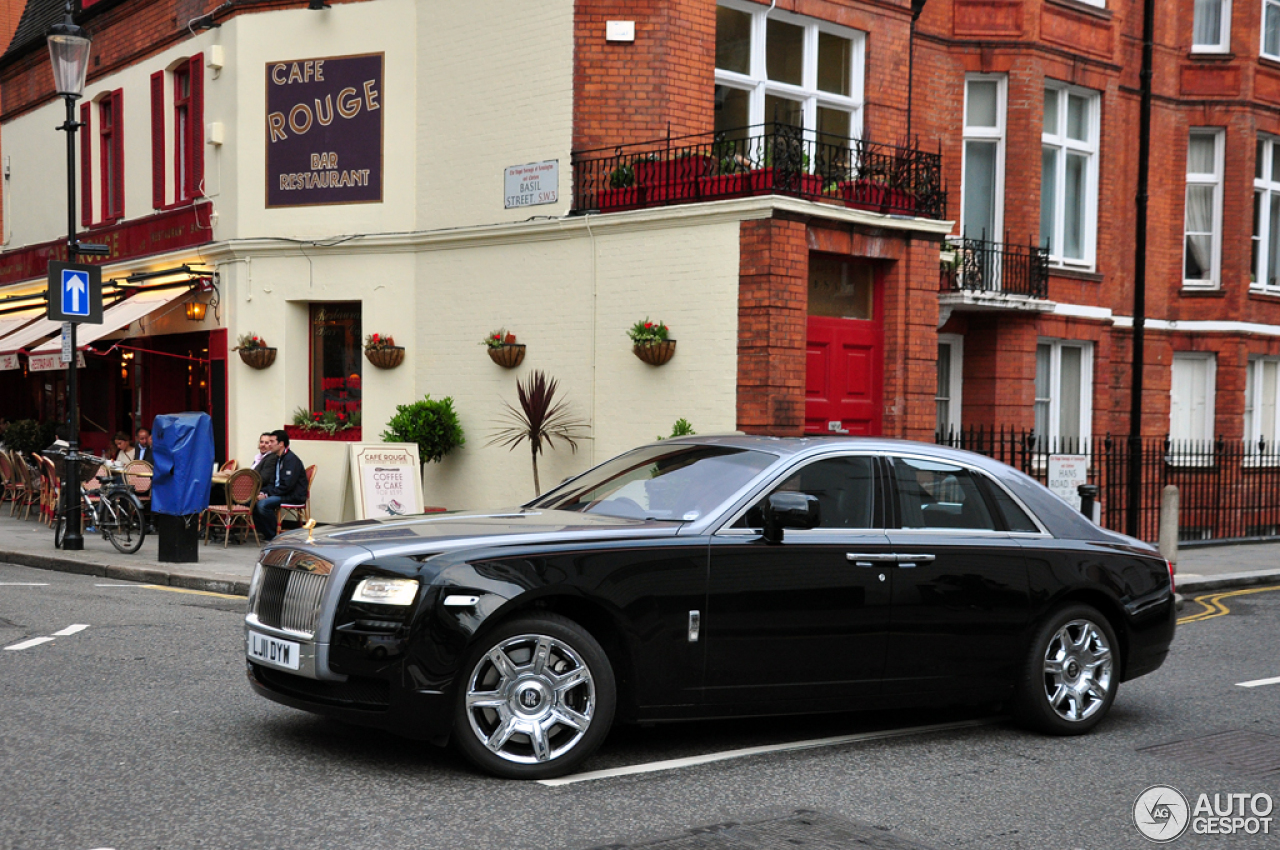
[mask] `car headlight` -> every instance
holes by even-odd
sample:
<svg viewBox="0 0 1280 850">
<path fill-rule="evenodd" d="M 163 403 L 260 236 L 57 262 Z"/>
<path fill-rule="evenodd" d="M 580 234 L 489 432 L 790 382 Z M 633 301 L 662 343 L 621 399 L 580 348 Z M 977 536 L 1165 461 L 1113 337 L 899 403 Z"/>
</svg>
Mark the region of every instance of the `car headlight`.
<svg viewBox="0 0 1280 850">
<path fill-rule="evenodd" d="M 351 601 L 376 604 L 404 606 L 413 604 L 419 584 L 417 580 L 372 577 L 361 580 L 353 594 Z"/>
</svg>

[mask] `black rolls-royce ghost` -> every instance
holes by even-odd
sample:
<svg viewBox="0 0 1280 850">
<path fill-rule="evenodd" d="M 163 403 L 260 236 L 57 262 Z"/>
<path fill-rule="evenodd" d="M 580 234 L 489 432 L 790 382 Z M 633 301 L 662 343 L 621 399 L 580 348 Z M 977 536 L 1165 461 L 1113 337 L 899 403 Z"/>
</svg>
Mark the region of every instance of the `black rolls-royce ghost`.
<svg viewBox="0 0 1280 850">
<path fill-rule="evenodd" d="M 480 768 L 508 778 L 544 778 L 572 771 L 596 750 L 613 722 L 850 710 L 925 703 L 1006 702 L 1022 723 L 1051 734 L 1085 733 L 1106 715 L 1121 682 L 1151 672 L 1165 660 L 1176 626 L 1171 567 L 1148 545 L 1098 527 L 1027 475 L 980 455 L 924 444 L 873 438 L 784 439 L 726 436 L 680 438 L 647 445 L 607 461 L 521 507 L 359 522 L 285 535 L 264 550 L 252 580 L 245 629 L 248 679 L 257 693 L 283 704 L 440 743 L 451 740 Z"/>
</svg>

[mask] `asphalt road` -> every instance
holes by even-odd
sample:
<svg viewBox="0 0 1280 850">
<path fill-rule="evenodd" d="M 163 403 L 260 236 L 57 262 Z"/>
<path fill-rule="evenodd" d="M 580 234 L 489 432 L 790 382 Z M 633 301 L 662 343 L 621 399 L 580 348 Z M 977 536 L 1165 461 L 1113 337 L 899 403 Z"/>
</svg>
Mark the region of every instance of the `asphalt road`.
<svg viewBox="0 0 1280 850">
<path fill-rule="evenodd" d="M 1265 794 L 1280 804 L 1280 683 L 1244 688 L 1236 683 L 1280 677 L 1280 589 L 1224 597 L 1209 617 L 1182 625 L 1169 662 L 1159 672 L 1122 686 L 1111 716 L 1093 735 L 1056 740 L 1022 732 L 1000 716 L 946 711 L 692 724 L 617 731 L 586 768 L 600 770 L 767 745 L 971 720 L 968 727 L 723 760 L 668 770 L 549 786 L 496 780 L 476 773 L 453 752 L 297 713 L 252 695 L 243 679 L 241 600 L 0 564 L 0 849 L 53 850 L 220 848 L 544 848 L 798 846 L 781 838 L 777 844 L 730 844 L 688 834 L 696 827 L 779 818 L 800 809 L 863 826 L 883 843 L 820 846 L 889 847 L 895 840 L 932 848 L 1136 848 L 1153 846 L 1133 826 L 1133 802 L 1151 784 L 1172 784 L 1195 804 L 1198 794 Z M 1183 835 L 1172 847 L 1280 848 L 1280 809 L 1276 805 L 1271 835 Z M 1211 763 L 1234 751 L 1234 764 Z M 1203 610 L 1193 602 L 1183 617 Z"/>
</svg>

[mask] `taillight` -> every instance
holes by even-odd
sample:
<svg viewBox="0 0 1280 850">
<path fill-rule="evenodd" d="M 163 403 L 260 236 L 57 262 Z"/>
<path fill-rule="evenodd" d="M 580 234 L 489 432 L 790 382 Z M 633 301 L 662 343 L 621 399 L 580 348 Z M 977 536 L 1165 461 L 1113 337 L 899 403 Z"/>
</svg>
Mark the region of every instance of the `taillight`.
<svg viewBox="0 0 1280 850">
<path fill-rule="evenodd" d="M 1175 567 L 1173 562 L 1165 558 L 1167 567 L 1169 574 L 1171 592 L 1176 593 L 1175 571 Z"/>
</svg>

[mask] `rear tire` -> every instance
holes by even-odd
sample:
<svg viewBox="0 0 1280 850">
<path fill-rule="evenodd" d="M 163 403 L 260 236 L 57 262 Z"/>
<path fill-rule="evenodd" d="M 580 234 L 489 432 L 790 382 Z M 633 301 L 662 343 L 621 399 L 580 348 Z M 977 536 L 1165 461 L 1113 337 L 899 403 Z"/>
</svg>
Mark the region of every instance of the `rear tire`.
<svg viewBox="0 0 1280 850">
<path fill-rule="evenodd" d="M 567 774 L 594 753 L 609 732 L 616 705 L 615 677 L 606 654 L 594 637 L 572 620 L 550 613 L 511 620 L 477 642 L 461 666 L 452 737 L 465 757 L 485 771 L 508 779 L 540 779 Z"/>
<path fill-rule="evenodd" d="M 1076 735 L 1088 732 L 1104 718 L 1114 701 L 1120 680 L 1119 647 L 1114 631 L 1105 617 L 1091 606 L 1075 604 L 1058 609 L 1040 626 L 1029 652 L 1013 704 L 1015 718 L 1025 726 L 1051 735 Z"/>
<path fill-rule="evenodd" d="M 142 515 L 137 503 L 125 495 L 117 494 L 109 497 L 110 505 L 107 512 L 114 512 L 114 519 L 103 521 L 106 526 L 107 535 L 114 546 L 122 553 L 129 554 L 137 552 L 142 545 L 145 534 Z"/>
</svg>

